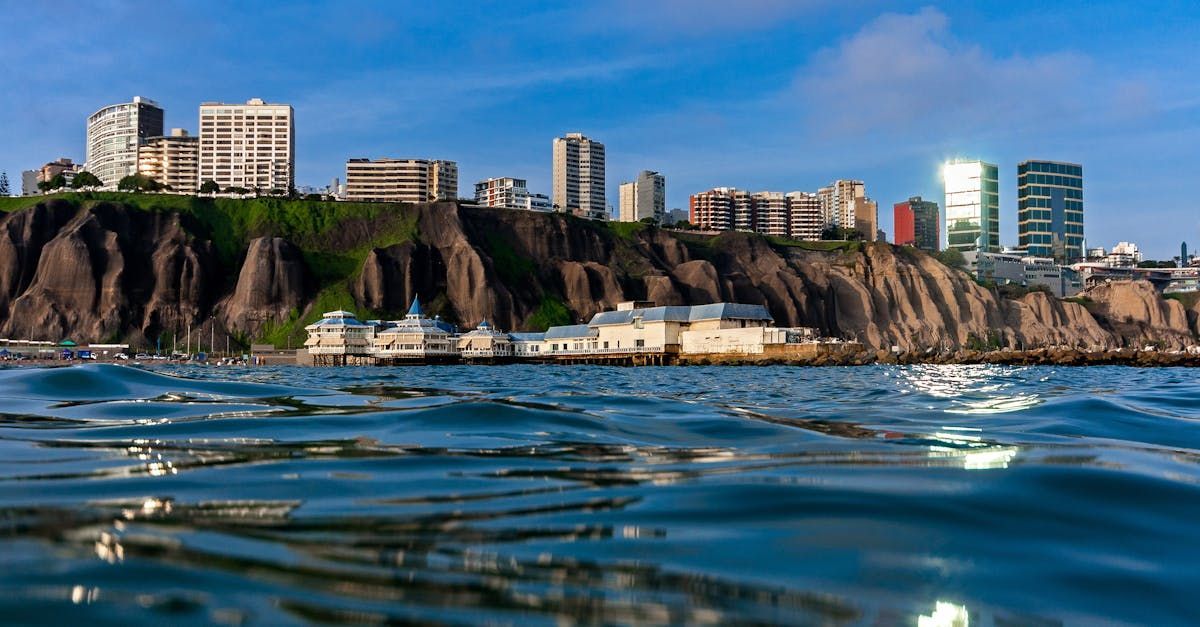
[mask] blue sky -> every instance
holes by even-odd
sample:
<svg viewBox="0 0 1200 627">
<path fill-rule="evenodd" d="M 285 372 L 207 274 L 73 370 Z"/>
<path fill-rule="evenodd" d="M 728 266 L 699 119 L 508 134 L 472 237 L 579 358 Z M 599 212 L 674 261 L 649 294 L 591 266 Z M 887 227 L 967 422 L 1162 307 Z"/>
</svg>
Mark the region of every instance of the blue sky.
<svg viewBox="0 0 1200 627">
<path fill-rule="evenodd" d="M 143 94 L 165 106 L 167 126 L 194 130 L 201 101 L 239 102 L 254 97 L 295 105 L 297 123 L 297 184 L 323 185 L 342 174 L 347 157 L 418 156 L 458 160 L 463 196 L 488 175 L 525 177 L 534 191 L 550 192 L 551 138 L 579 130 L 607 144 L 609 201 L 615 205 L 617 184 L 648 168 L 667 175 L 668 207 L 685 207 L 689 194 L 723 184 L 754 190 L 812 190 L 836 178 L 863 178 L 890 234 L 893 203 L 917 194 L 942 202 L 938 164 L 954 156 L 979 157 L 1001 166 L 1002 242 L 1015 244 L 1015 166 L 1020 159 L 1039 158 L 1080 162 L 1085 170 L 1086 235 L 1090 246 L 1132 239 L 1155 258 L 1176 255 L 1181 239 L 1200 249 L 1200 37 L 1200 3 L 1006 2 L 955 3 L 794 0 L 624 0 L 550 3 L 513 0 L 468 2 L 86 2 L 68 10 L 59 4 L 0 0 L 5 36 L 0 39 L 0 169 L 19 185 L 19 172 L 60 156 L 84 160 L 85 116 L 101 106 Z"/>
</svg>

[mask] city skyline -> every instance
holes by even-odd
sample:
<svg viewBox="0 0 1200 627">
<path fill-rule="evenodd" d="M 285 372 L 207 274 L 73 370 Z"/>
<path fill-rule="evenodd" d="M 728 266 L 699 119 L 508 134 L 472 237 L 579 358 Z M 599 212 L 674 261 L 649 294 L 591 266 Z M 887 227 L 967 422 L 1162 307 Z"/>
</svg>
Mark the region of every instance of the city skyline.
<svg viewBox="0 0 1200 627">
<path fill-rule="evenodd" d="M 1088 173 L 1086 234 L 1089 247 L 1136 239 L 1151 258 L 1177 255 L 1180 240 L 1200 240 L 1200 216 L 1191 197 L 1172 182 L 1193 176 L 1200 98 L 1189 76 L 1197 47 L 1180 15 L 1196 15 L 1196 8 L 1180 2 L 1173 10 L 1070 3 L 1040 9 L 1036 25 L 1017 19 L 1036 5 L 1022 2 L 989 8 L 921 3 L 866 3 L 851 10 L 822 3 L 703 3 L 690 12 L 671 2 L 654 3 L 638 14 L 627 1 L 568 8 L 537 3 L 464 9 L 382 11 L 313 2 L 299 10 L 269 7 L 247 10 L 186 3 L 161 8 L 117 2 L 86 20 L 34 5 L 9 10 L 16 35 L 0 45 L 13 70 L 12 87 L 0 101 L 5 149 L 0 166 L 11 178 L 61 156 L 84 162 L 85 116 L 103 106 L 142 94 L 166 110 L 164 126 L 198 132 L 197 106 L 204 101 L 242 102 L 255 97 L 296 107 L 296 185 L 321 185 L 341 173 L 349 157 L 439 155 L 458 162 L 462 182 L 501 176 L 524 177 L 532 191 L 551 191 L 549 139 L 576 130 L 607 145 L 606 198 L 615 210 L 619 184 L 647 168 L 668 178 L 666 209 L 686 207 L 688 195 L 718 186 L 813 191 L 837 178 L 866 180 L 872 198 L 885 208 L 912 196 L 941 199 L 940 163 L 962 156 L 999 165 L 1000 244 L 1017 245 L 1017 163 L 1032 159 L 1082 163 Z M 119 48 L 87 34 L 131 21 L 146 24 L 144 36 Z M 269 60 L 245 61 L 260 39 L 295 51 Z M 686 35 L 715 25 L 731 32 L 723 43 L 699 45 Z M 749 98 L 729 88 L 734 79 L 776 85 Z M 946 78 L 979 83 L 970 96 L 944 87 Z M 51 33 L 35 26 L 52 18 L 57 55 L 42 57 Z M 1121 54 L 1105 49 L 1103 37 L 1118 35 L 1111 24 L 1121 24 Z M 281 28 L 249 37 L 249 27 L 269 18 Z M 1055 124 L 1027 121 L 1034 110 L 1046 110 Z M 880 212 L 880 228 L 892 234 L 891 212 Z M 561 42 L 587 35 L 587 40 L 563 53 Z M 1051 27 L 1065 19 L 1079 27 L 1061 33 Z M 485 29 L 498 20 L 510 28 Z"/>
</svg>

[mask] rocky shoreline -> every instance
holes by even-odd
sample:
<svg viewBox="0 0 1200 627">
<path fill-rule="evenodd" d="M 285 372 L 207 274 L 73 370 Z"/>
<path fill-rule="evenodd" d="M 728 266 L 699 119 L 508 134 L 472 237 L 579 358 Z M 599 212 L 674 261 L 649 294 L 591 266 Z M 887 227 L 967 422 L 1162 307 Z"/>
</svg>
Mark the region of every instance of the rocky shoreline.
<svg viewBox="0 0 1200 627">
<path fill-rule="evenodd" d="M 863 346 L 863 354 L 822 356 L 805 360 L 822 363 L 918 363 L 1192 364 L 1188 350 L 1200 345 L 1200 299 L 1165 299 L 1144 281 L 1100 285 L 1072 299 L 1057 299 L 1045 292 L 1003 293 L 914 249 L 879 243 L 790 241 L 747 233 L 724 233 L 717 236 L 676 233 L 643 225 L 597 223 L 557 214 L 478 208 L 447 203 L 408 205 L 221 200 L 147 195 L 77 195 L 35 200 L 0 217 L 0 338 L 122 342 L 144 348 L 196 329 L 220 347 L 228 341 L 243 350 L 253 342 L 296 347 L 304 341 L 304 327 L 326 310 L 349 309 L 364 318 L 395 319 L 419 293 L 430 314 L 468 328 L 485 319 L 506 330 L 536 330 L 585 320 L 624 301 L 651 301 L 660 305 L 735 302 L 763 305 L 779 327 L 809 327 L 818 335 Z"/>
<path fill-rule="evenodd" d="M 917 354 L 907 353 L 895 354 L 885 351 L 874 352 L 863 349 L 858 351 L 826 352 L 803 358 L 788 358 L 743 356 L 706 357 L 688 360 L 679 365 L 720 365 L 737 366 L 742 365 L 841 366 L 890 365 L 973 365 L 982 364 L 1024 366 L 1095 366 L 1114 365 L 1136 367 L 1200 367 L 1200 353 L 1168 352 L 1122 349 L 1099 352 L 1064 349 L 973 351 L 968 350 L 942 354 Z"/>
</svg>

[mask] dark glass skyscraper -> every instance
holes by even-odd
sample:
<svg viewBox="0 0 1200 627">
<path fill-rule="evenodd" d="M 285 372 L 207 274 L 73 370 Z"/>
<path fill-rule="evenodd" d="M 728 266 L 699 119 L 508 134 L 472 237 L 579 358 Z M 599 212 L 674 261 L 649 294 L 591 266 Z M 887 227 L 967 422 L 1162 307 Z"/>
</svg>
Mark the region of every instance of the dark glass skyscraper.
<svg viewBox="0 0 1200 627">
<path fill-rule="evenodd" d="M 919 195 L 904 202 L 894 204 L 894 243 L 898 245 L 911 245 L 926 251 L 935 253 L 940 251 L 940 231 L 939 208 L 937 203 L 923 200 Z"/>
<path fill-rule="evenodd" d="M 1082 165 L 1048 161 L 1024 161 L 1018 165 L 1018 246 L 1030 255 L 1053 258 L 1061 263 L 1067 263 L 1083 257 L 1084 225 Z"/>
</svg>

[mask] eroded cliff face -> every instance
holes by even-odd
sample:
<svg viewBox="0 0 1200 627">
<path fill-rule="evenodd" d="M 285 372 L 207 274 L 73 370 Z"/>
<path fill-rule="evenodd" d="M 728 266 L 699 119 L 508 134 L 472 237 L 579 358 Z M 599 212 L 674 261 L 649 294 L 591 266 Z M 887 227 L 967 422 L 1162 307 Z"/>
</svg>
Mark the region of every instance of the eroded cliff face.
<svg viewBox="0 0 1200 627">
<path fill-rule="evenodd" d="M 103 204 L 80 210 L 64 203 L 51 203 L 8 215 L 0 220 L 0 335 L 11 338 L 58 339 L 66 337 L 95 341 L 139 335 L 152 338 L 164 329 L 183 328 L 200 320 L 214 302 L 214 291 L 220 284 L 211 243 L 195 239 L 184 228 L 179 214 L 131 212 L 121 207 Z"/>
<path fill-rule="evenodd" d="M 258 237 L 250 242 L 232 294 L 222 300 L 217 307 L 217 316 L 227 329 L 239 330 L 252 338 L 268 323 L 284 321 L 295 311 L 303 311 L 313 294 L 313 281 L 300 250 L 287 240 L 277 237 Z"/>
<path fill-rule="evenodd" d="M 361 266 L 340 287 L 358 307 L 384 317 L 401 315 L 416 294 L 432 311 L 465 326 L 487 319 L 506 329 L 523 329 L 545 317 L 548 302 L 566 308 L 568 321 L 583 321 L 623 300 L 648 300 L 667 305 L 731 301 L 764 304 L 779 325 L 817 327 L 823 334 L 857 340 L 870 348 L 930 352 L 982 346 L 1012 348 L 1067 347 L 1098 349 L 1154 343 L 1172 348 L 1194 344 L 1200 331 L 1200 303 L 1188 310 L 1179 302 L 1161 299 L 1147 283 L 1110 284 L 1090 291 L 1080 302 L 1065 302 L 1036 291 L 1016 300 L 1003 298 L 929 256 L 880 244 L 866 244 L 860 252 L 825 252 L 772 244 L 760 237 L 732 232 L 715 239 L 648 229 L 621 236 L 608 227 L 558 215 L 458 207 L 451 202 L 396 208 L 415 220 L 415 236 L 372 249 L 372 224 L 359 223 L 330 235 L 343 250 L 366 250 Z M 312 319 L 321 286 L 297 243 L 269 232 L 249 240 L 235 267 L 220 266 L 203 229 L 174 213 L 150 213 L 103 203 L 83 209 L 55 202 L 0 217 L 0 333 L 10 337 L 103 339 L 116 336 L 137 339 L 215 318 L 222 326 L 254 338 L 267 324 L 285 322 L 294 311 Z"/>
</svg>

